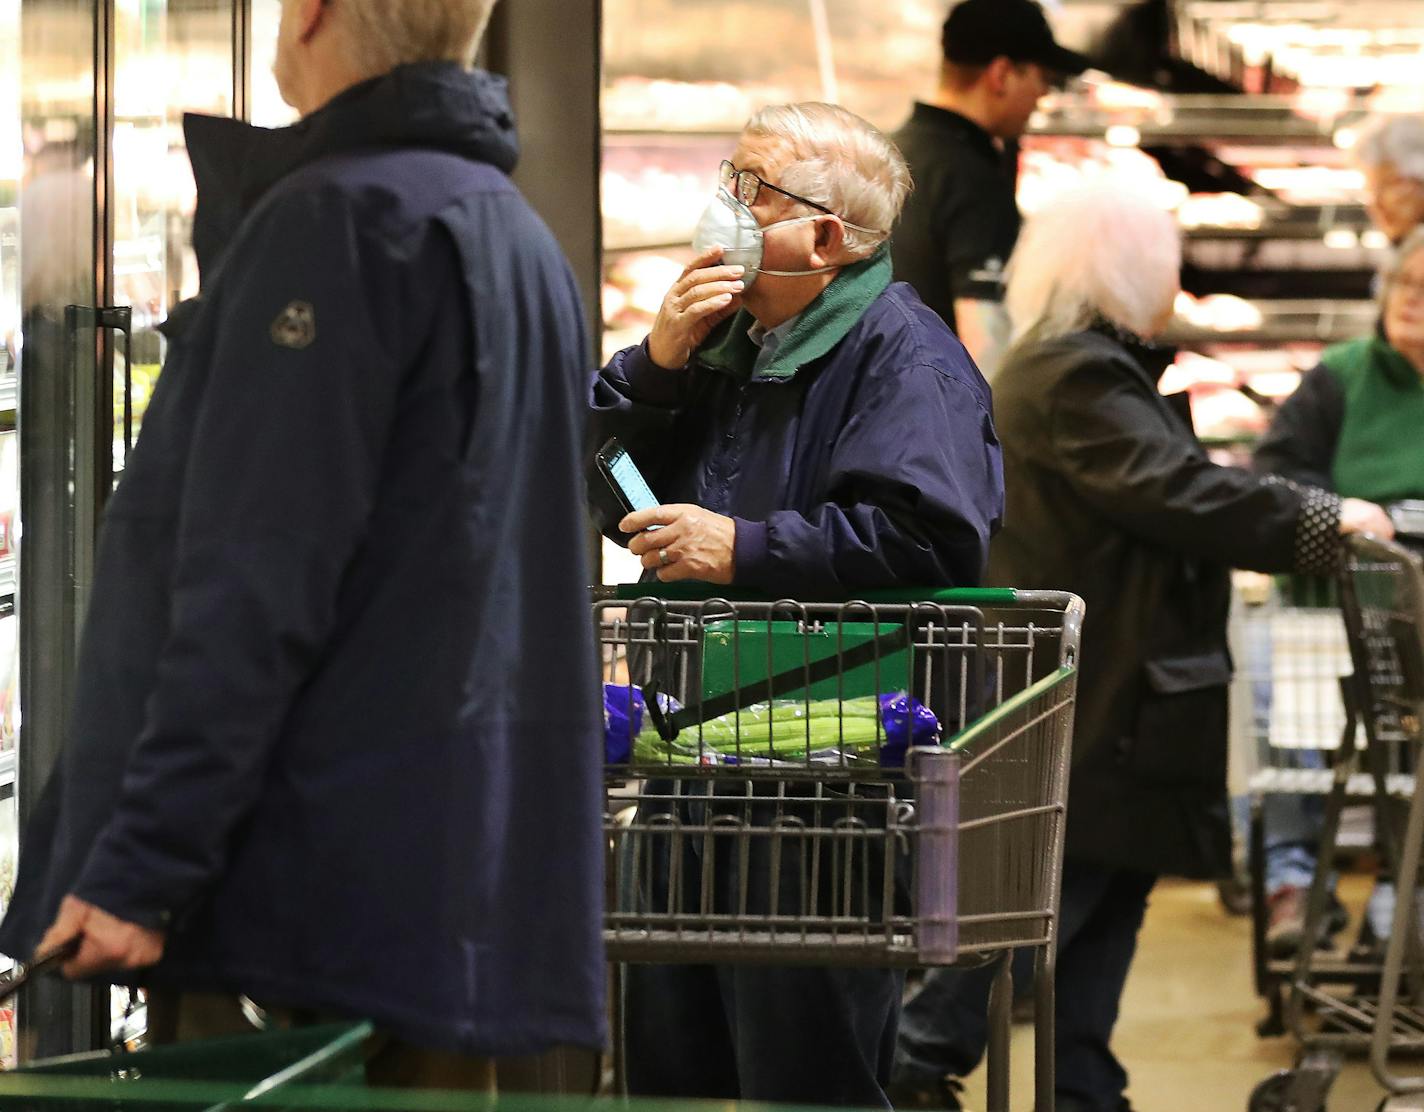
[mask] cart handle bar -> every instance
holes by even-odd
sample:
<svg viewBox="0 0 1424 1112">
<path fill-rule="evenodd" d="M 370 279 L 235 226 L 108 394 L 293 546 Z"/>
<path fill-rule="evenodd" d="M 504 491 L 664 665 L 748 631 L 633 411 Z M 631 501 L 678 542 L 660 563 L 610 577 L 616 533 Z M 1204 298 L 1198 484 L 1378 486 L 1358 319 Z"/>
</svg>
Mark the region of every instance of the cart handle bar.
<svg viewBox="0 0 1424 1112">
<path fill-rule="evenodd" d="M 1021 592 L 1011 588 L 895 588 L 864 592 L 854 600 L 874 604 L 899 604 L 928 603 L 975 606 L 1012 606 L 1021 600 Z M 699 601 L 722 599 L 731 602 L 772 602 L 791 601 L 755 591 L 739 591 L 731 598 L 723 587 L 700 582 L 683 582 L 668 584 L 657 582 L 618 585 L 595 589 L 595 596 L 628 601 L 649 598 L 677 601 Z"/>
</svg>

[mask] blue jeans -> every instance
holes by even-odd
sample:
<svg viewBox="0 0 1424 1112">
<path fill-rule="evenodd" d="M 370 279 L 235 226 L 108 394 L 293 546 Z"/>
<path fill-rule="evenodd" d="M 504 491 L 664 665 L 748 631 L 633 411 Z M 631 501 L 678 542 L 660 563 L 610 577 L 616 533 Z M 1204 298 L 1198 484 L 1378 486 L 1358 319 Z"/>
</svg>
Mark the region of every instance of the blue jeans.
<svg viewBox="0 0 1424 1112">
<path fill-rule="evenodd" d="M 1325 800 L 1323 796 L 1288 793 L 1268 793 L 1262 799 L 1262 819 L 1264 839 L 1264 868 L 1265 890 L 1268 896 L 1288 887 L 1309 888 L 1318 864 L 1318 851 L 1323 824 Z M 1249 828 L 1250 797 L 1232 799 L 1234 816 L 1241 838 Z M 1323 760 L 1318 752 L 1304 751 L 1300 754 L 1299 767 L 1323 767 Z M 1319 765 L 1310 764 L 1311 757 L 1319 761 Z"/>
<path fill-rule="evenodd" d="M 1059 923 L 1056 1000 L 1056 1087 L 1064 1103 L 1098 1112 L 1117 1112 L 1122 1106 L 1128 1078 L 1109 1045 L 1124 987 L 1155 876 L 1068 862 L 1064 867 Z M 893 1071 L 894 1080 L 912 1083 L 930 1081 L 947 1074 L 964 1077 L 980 1064 L 987 1042 L 987 1008 L 994 967 L 966 970 L 950 968 L 931 970 L 920 990 L 903 1008 Z M 1032 976 L 1032 951 L 1019 951 L 1013 960 L 1016 987 L 1027 988 Z"/>
</svg>

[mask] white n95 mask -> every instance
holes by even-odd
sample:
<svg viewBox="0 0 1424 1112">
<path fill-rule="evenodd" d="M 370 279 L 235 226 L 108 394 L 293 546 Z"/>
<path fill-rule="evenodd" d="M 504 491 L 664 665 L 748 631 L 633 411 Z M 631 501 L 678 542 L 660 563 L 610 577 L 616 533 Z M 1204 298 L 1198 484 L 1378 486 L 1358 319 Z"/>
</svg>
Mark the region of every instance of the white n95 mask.
<svg viewBox="0 0 1424 1112">
<path fill-rule="evenodd" d="M 758 275 L 791 276 L 826 273 L 839 269 L 835 266 L 799 271 L 776 271 L 762 269 L 765 233 L 774 228 L 812 222 L 831 214 L 785 219 L 763 226 L 759 225 L 750 208 L 724 188 L 719 188 L 699 220 L 692 242 L 693 249 L 700 253 L 713 246 L 722 246 L 723 252 L 722 265 L 740 265 L 746 269 L 742 281 L 749 288 Z M 869 231 L 843 221 L 848 228 Z"/>
</svg>

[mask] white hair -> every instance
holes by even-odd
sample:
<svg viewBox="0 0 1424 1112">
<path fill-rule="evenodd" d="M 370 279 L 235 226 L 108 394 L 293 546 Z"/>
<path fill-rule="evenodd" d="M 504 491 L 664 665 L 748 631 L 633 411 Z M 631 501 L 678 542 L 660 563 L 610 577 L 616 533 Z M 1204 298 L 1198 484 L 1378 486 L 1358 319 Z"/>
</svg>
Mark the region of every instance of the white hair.
<svg viewBox="0 0 1424 1112">
<path fill-rule="evenodd" d="M 912 186 L 906 161 L 892 141 L 867 121 L 839 106 L 815 102 L 764 107 L 751 118 L 744 129 L 745 135 L 781 140 L 789 147 L 793 161 L 782 173 L 777 185 L 826 207 L 846 221 L 872 231 L 845 230 L 845 247 L 859 257 L 866 257 L 887 239 Z"/>
<path fill-rule="evenodd" d="M 340 6 L 349 43 L 357 69 L 369 77 L 380 76 L 403 64 L 443 61 L 455 62 L 467 66 L 471 64 L 496 0 L 344 0 Z"/>
<path fill-rule="evenodd" d="M 1419 226 L 1406 236 L 1390 255 L 1388 260 L 1382 269 L 1379 291 L 1380 304 L 1383 305 L 1392 290 L 1399 273 L 1408 260 L 1424 249 L 1424 226 Z"/>
<path fill-rule="evenodd" d="M 1031 334 L 1037 339 L 1052 339 L 1080 331 L 1101 318 L 1138 335 L 1147 335 L 1170 309 L 1178 292 L 1181 257 L 1180 236 L 1173 216 L 1138 187 L 1105 176 L 1063 192 L 1030 218 L 1022 232 L 1006 273 L 1006 304 L 1015 342 Z"/>
<path fill-rule="evenodd" d="M 1387 165 L 1402 176 L 1424 182 L 1424 116 L 1408 116 L 1376 117 L 1364 125 L 1354 146 L 1353 155 L 1357 164 L 1368 169 Z"/>
</svg>

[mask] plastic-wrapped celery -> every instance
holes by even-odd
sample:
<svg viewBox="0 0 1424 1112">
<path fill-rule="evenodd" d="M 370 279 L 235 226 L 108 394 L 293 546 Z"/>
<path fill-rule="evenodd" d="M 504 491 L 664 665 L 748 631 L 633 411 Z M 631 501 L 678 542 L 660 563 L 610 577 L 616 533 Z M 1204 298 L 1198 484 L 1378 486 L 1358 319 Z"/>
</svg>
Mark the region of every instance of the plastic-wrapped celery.
<svg viewBox="0 0 1424 1112">
<path fill-rule="evenodd" d="M 850 699 L 788 700 L 757 704 L 682 729 L 673 741 L 665 741 L 645 717 L 641 690 L 609 684 L 605 689 L 606 746 L 608 763 L 674 764 L 687 765 L 753 760 L 795 760 L 840 754 L 852 758 L 878 758 L 882 765 L 900 765 L 909 745 L 932 745 L 938 743 L 939 725 L 932 712 L 903 693 Z M 661 696 L 669 714 L 679 709 L 665 696 Z M 637 733 L 629 746 L 631 730 Z"/>
<path fill-rule="evenodd" d="M 813 752 L 834 748 L 863 749 L 876 744 L 880 712 L 876 698 L 868 697 L 842 701 L 834 699 L 804 701 L 788 700 L 756 704 L 687 728 L 685 732 L 693 740 L 700 734 L 704 743 L 720 750 L 755 756 L 771 756 L 773 749 L 788 756 L 808 748 Z"/>
</svg>

